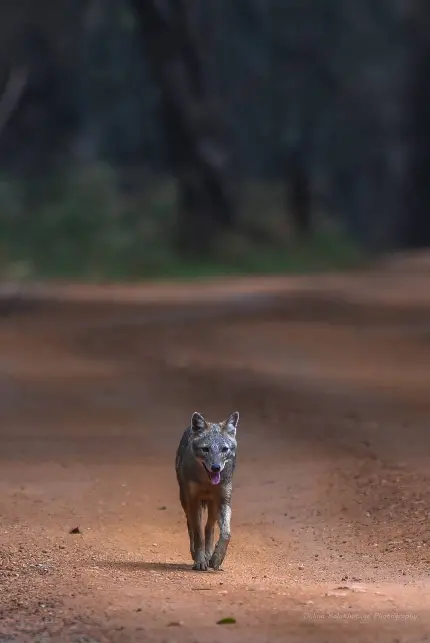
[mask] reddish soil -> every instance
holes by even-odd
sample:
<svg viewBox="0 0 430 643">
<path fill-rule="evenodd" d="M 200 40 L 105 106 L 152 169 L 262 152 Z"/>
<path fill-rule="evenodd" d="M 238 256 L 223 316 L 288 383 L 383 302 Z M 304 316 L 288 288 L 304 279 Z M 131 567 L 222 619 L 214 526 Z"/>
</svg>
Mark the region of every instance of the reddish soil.
<svg viewBox="0 0 430 643">
<path fill-rule="evenodd" d="M 204 287 L 164 286 L 99 288 L 57 287 L 53 301 L 5 300 L 0 306 L 0 591 L 0 641 L 142 642 L 289 641 L 323 643 L 427 640 L 430 633 L 430 393 L 430 271 L 415 264 L 351 277 L 223 282 Z M 174 456 L 180 436 L 195 409 L 216 421 L 239 409 L 239 448 L 233 501 L 232 540 L 222 572 L 193 573 L 174 471 Z M 235 617 L 236 624 L 217 625 L 222 617 Z"/>
</svg>

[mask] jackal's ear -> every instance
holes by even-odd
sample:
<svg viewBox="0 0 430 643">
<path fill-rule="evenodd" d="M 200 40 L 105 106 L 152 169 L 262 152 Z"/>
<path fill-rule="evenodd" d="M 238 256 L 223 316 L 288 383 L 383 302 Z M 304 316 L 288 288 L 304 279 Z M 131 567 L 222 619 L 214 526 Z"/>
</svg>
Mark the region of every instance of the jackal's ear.
<svg viewBox="0 0 430 643">
<path fill-rule="evenodd" d="M 194 432 L 204 431 L 207 425 L 206 421 L 203 416 L 199 413 L 198 412 L 194 412 L 191 418 L 191 427 Z"/>
<path fill-rule="evenodd" d="M 233 413 L 229 416 L 229 418 L 225 421 L 224 426 L 224 428 L 225 432 L 229 434 L 230 436 L 235 437 L 238 424 L 239 420 L 239 412 L 237 411 Z"/>
</svg>

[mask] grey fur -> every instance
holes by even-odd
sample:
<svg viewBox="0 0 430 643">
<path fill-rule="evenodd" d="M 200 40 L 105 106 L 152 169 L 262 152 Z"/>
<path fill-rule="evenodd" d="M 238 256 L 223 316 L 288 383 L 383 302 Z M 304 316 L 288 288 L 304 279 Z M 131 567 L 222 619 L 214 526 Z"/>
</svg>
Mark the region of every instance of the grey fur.
<svg viewBox="0 0 430 643">
<path fill-rule="evenodd" d="M 236 461 L 236 431 L 239 420 L 239 412 L 232 413 L 225 421 L 218 423 L 210 423 L 199 413 L 195 412 L 191 418 L 190 426 L 184 432 L 177 450 L 175 467 L 180 494 L 180 501 L 186 516 L 190 545 L 190 550 L 194 563 L 193 569 L 204 571 L 210 568 L 217 570 L 221 567 L 226 555 L 231 535 L 230 530 L 232 484 Z M 220 536 L 216 546 L 214 539 L 216 522 L 220 530 Z M 203 511 L 207 507 L 207 522 L 203 531 Z M 219 482 L 214 484 L 211 479 L 217 481 L 219 476 Z"/>
</svg>

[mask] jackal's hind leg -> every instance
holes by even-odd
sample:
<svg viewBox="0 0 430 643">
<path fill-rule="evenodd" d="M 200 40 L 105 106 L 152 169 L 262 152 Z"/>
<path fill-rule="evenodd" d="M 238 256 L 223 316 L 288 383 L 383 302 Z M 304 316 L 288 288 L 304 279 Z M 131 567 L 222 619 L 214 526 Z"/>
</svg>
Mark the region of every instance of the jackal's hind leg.
<svg viewBox="0 0 430 643">
<path fill-rule="evenodd" d="M 205 528 L 205 553 L 206 561 L 209 563 L 214 551 L 215 537 L 215 526 L 217 522 L 218 514 L 218 504 L 212 501 L 208 503 L 208 513 L 207 520 Z"/>
</svg>

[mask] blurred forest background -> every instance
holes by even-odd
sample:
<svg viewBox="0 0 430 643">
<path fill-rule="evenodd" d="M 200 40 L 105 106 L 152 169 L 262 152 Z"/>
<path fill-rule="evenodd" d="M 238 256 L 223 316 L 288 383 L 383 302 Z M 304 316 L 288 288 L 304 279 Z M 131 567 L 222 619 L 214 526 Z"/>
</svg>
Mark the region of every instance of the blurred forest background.
<svg viewBox="0 0 430 643">
<path fill-rule="evenodd" d="M 366 256 L 388 250 L 430 245 L 430 3 L 415 0 L 150 0 L 7 0 L 0 6 L 0 269 L 10 275 L 102 279 L 140 278 L 147 276 L 248 271 L 298 271 L 354 265 Z"/>
</svg>

